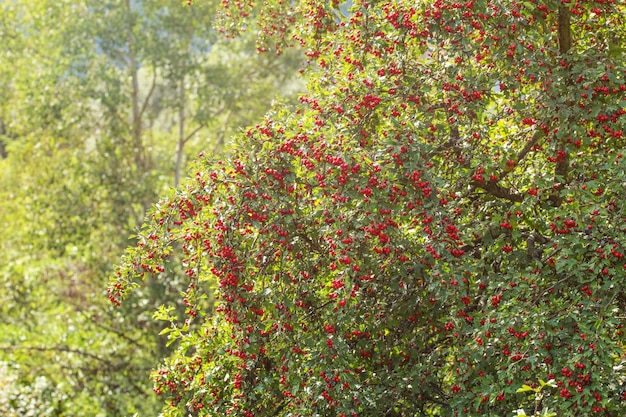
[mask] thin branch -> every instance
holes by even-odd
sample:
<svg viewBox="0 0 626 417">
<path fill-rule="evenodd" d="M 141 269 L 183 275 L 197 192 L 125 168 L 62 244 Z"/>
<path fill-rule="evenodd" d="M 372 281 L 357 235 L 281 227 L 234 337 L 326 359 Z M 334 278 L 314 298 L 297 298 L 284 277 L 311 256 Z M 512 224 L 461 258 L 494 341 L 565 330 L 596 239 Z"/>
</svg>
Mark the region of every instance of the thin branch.
<svg viewBox="0 0 626 417">
<path fill-rule="evenodd" d="M 184 145 L 191 139 L 202 129 L 205 127 L 206 127 L 206 123 L 202 123 L 184 138 L 180 142 Z"/>
<path fill-rule="evenodd" d="M 220 145 L 221 147 L 223 145 L 225 141 L 225 137 L 227 129 L 227 126 L 231 117 L 232 113 L 233 112 L 229 110 L 226 115 L 225 120 L 223 124 L 219 134 L 218 133 L 217 141 L 216 145 Z"/>
<path fill-rule="evenodd" d="M 106 42 L 102 41 L 99 46 L 106 57 L 107 56 L 113 62 L 117 61 L 123 66 L 128 66 L 128 60 L 124 50 L 114 46 L 110 42 Z"/>
<path fill-rule="evenodd" d="M 50 352 L 59 352 L 72 353 L 92 359 L 105 364 L 110 368 L 115 368 L 114 364 L 109 360 L 88 352 L 77 349 L 74 349 L 67 346 L 54 346 L 50 347 L 40 346 L 0 346 L 1 351 L 9 352 L 23 350 L 29 351 Z"/>
<path fill-rule="evenodd" d="M 527 155 L 532 149 L 541 139 L 545 137 L 545 133 L 542 129 L 538 129 L 535 133 L 532 138 L 528 141 L 522 150 L 518 153 L 514 162 L 514 167 L 519 165 L 519 164 Z M 505 178 L 507 175 L 513 171 L 513 169 L 503 169 L 498 176 L 501 179 Z"/>
<path fill-rule="evenodd" d="M 143 116 L 148 106 L 150 100 L 156 88 L 157 82 L 156 84 L 157 73 L 156 69 L 153 69 L 153 76 L 151 86 L 149 91 L 142 105 L 141 109 L 139 113 L 140 120 Z"/>
<path fill-rule="evenodd" d="M 154 353 L 153 349 L 147 346 L 128 336 L 122 332 L 110 327 L 104 325 L 99 323 L 97 317 L 93 316 L 90 316 L 92 323 L 96 326 L 108 332 L 110 332 L 125 340 L 136 347 L 144 351 L 148 351 Z"/>
<path fill-rule="evenodd" d="M 563 283 L 567 281 L 571 278 L 570 276 L 566 276 L 564 277 L 559 280 L 554 284 L 549 287 L 536 296 L 535 300 L 534 298 L 532 305 L 533 304 L 537 306 L 542 297 L 549 293 L 551 290 L 555 289 L 558 285 Z"/>
</svg>

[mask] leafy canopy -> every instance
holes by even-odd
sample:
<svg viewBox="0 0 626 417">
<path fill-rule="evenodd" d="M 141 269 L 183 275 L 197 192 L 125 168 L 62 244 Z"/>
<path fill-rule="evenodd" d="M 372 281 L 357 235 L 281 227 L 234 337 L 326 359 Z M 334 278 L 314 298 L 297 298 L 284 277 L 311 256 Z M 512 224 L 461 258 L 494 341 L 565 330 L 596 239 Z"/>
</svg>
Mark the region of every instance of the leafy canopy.
<svg viewBox="0 0 626 417">
<path fill-rule="evenodd" d="M 164 331 L 178 350 L 154 373 L 155 391 L 167 398 L 164 415 L 300 416 L 526 415 L 624 415 L 623 395 L 625 240 L 624 234 L 626 74 L 624 48 L 626 6 L 618 1 L 355 1 L 347 12 L 337 4 L 265 2 L 261 7 L 238 1 L 224 3 L 233 29 L 242 19 L 254 19 L 271 42 L 289 44 L 294 35 L 307 49 L 311 82 L 296 111 L 276 110 L 240 137 L 228 162 L 198 159 L 193 176 L 171 196 L 158 203 L 142 230 L 138 247 L 129 249 L 108 291 L 116 305 L 147 276 L 168 280 L 165 270 L 172 253 L 181 253 L 189 287 L 182 290 L 188 318 L 179 322 L 164 305 L 155 317 L 170 323 Z"/>
</svg>

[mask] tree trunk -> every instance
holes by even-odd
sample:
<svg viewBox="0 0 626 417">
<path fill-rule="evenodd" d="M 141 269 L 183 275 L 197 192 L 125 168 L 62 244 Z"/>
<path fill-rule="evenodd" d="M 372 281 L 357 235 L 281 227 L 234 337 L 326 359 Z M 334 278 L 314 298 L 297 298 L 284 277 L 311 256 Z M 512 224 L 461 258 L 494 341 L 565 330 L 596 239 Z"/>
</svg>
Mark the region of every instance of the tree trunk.
<svg viewBox="0 0 626 417">
<path fill-rule="evenodd" d="M 178 131 L 178 140 L 176 154 L 175 176 L 174 181 L 174 186 L 177 187 L 180 183 L 182 172 L 182 168 L 184 156 L 184 147 L 187 140 L 185 136 L 185 94 L 184 77 L 183 75 L 179 85 L 179 98 Z"/>
<path fill-rule="evenodd" d="M 4 159 L 5 158 L 7 157 L 6 146 L 5 142 L 4 142 L 6 134 L 6 129 L 4 121 L 4 119 L 0 118 L 0 158 Z"/>
<path fill-rule="evenodd" d="M 135 154 L 135 161 L 137 168 L 143 171 L 147 168 L 145 165 L 144 150 L 142 138 L 142 114 L 139 99 L 139 71 L 135 47 L 135 40 L 133 32 L 134 23 L 130 0 L 126 0 L 125 3 L 128 15 L 127 37 L 129 60 L 129 75 L 131 79 L 131 103 L 132 107 L 131 122 L 131 130 L 133 150 Z"/>
<path fill-rule="evenodd" d="M 555 206 L 559 206 L 562 202 L 562 198 L 560 194 L 568 180 L 569 166 L 569 155 L 567 149 L 567 141 L 564 139 L 560 139 L 557 149 L 557 160 L 554 173 L 556 187 L 550 197 L 551 203 Z M 558 16 L 559 51 L 561 55 L 561 59 L 568 59 L 564 56 L 571 50 L 571 33 L 570 10 L 566 5 L 559 6 Z M 565 87 L 568 88 L 571 81 L 568 76 Z"/>
</svg>

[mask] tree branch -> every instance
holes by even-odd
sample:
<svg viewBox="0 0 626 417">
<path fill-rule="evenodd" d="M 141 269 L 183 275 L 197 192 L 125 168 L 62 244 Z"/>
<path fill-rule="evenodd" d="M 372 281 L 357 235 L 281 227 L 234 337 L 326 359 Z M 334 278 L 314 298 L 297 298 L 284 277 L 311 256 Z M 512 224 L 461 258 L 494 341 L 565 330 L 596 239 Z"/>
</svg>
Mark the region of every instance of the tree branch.
<svg viewBox="0 0 626 417">
<path fill-rule="evenodd" d="M 191 132 L 185 137 L 182 139 L 182 143 L 185 144 L 191 139 L 202 129 L 206 126 L 206 123 L 201 123 L 200 125 Z"/>
<path fill-rule="evenodd" d="M 71 348 L 67 346 L 53 346 L 49 347 L 43 346 L 8 346 L 0 346 L 0 350 L 8 352 L 23 350 L 29 351 L 50 352 L 60 352 L 71 353 L 86 357 L 102 363 L 107 365 L 109 369 L 113 369 L 120 368 L 120 365 L 115 366 L 115 364 L 109 360 L 88 352 L 77 349 Z"/>
<path fill-rule="evenodd" d="M 157 73 L 155 68 L 153 68 L 153 76 L 151 86 L 149 91 L 147 95 L 142 104 L 142 106 L 139 113 L 139 118 L 142 118 L 148 106 L 150 99 L 154 92 L 156 87 L 157 82 L 156 84 Z"/>
<path fill-rule="evenodd" d="M 525 196 L 524 194 L 515 193 L 515 192 L 498 184 L 498 180 L 492 180 L 484 182 L 475 181 L 472 181 L 472 186 L 485 191 L 489 194 L 495 197 L 504 199 L 513 202 L 522 202 Z"/>
<path fill-rule="evenodd" d="M 540 129 L 535 132 L 532 138 L 528 141 L 522 150 L 517 154 L 513 167 L 517 166 L 527 155 L 532 149 L 545 135 L 544 130 Z M 502 179 L 506 177 L 509 173 L 513 171 L 512 167 L 511 169 L 503 169 L 498 176 L 498 178 Z"/>
<path fill-rule="evenodd" d="M 155 355 L 155 352 L 152 347 L 149 347 L 130 337 L 123 332 L 110 327 L 104 325 L 98 322 L 98 318 L 94 316 L 88 316 L 93 324 L 99 328 L 112 333 L 125 340 L 136 347 L 143 351 L 148 351 Z"/>
</svg>

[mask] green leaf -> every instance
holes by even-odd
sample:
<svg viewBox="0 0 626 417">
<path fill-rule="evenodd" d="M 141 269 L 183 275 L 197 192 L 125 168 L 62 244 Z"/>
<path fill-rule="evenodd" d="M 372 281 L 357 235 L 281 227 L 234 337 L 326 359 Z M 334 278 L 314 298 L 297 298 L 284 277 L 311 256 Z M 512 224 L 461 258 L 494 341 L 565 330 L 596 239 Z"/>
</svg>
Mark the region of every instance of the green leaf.
<svg viewBox="0 0 626 417">
<path fill-rule="evenodd" d="M 522 387 L 516 390 L 517 393 L 528 392 L 528 391 L 537 392 L 537 389 L 531 387 L 531 386 L 524 384 Z"/>
</svg>

